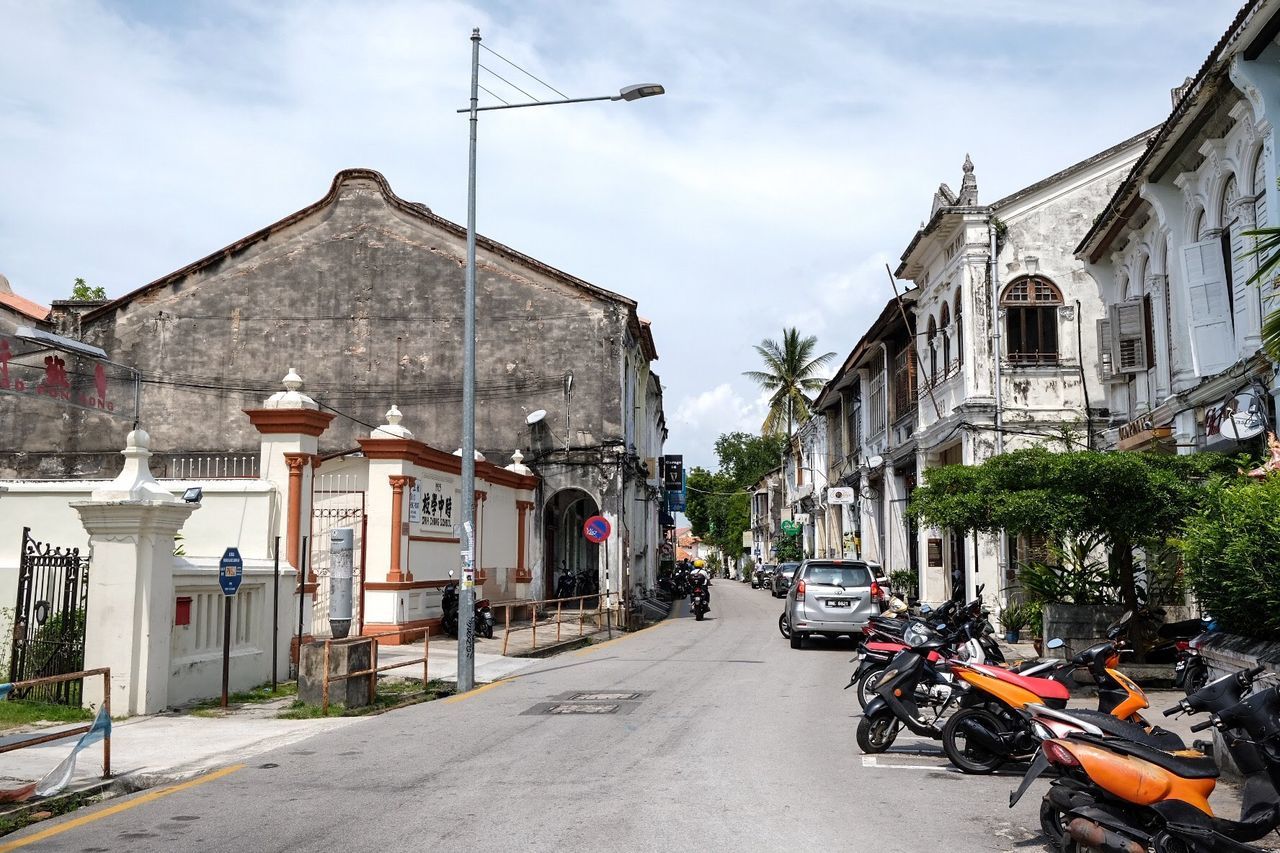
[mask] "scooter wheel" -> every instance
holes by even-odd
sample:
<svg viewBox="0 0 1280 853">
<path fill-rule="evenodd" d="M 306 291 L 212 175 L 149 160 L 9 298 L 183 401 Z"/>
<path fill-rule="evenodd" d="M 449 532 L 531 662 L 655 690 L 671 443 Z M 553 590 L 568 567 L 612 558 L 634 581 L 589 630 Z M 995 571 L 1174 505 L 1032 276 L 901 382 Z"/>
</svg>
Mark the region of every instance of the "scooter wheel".
<svg viewBox="0 0 1280 853">
<path fill-rule="evenodd" d="M 977 723 L 995 735 L 1003 734 L 1007 729 L 1004 723 L 992 713 L 982 708 L 966 708 L 954 714 L 943 729 L 942 740 L 944 751 L 951 763 L 963 772 L 971 774 L 990 774 L 1006 762 L 1006 756 L 991 751 L 966 735 L 966 723 Z"/>
<path fill-rule="evenodd" d="M 857 684 L 856 691 L 859 704 L 864 710 L 870 703 L 875 698 L 874 687 L 878 682 L 880 677 L 885 671 L 886 667 L 881 667 L 869 671 L 863 675 L 862 679 Z"/>
<path fill-rule="evenodd" d="M 791 629 L 785 613 L 779 616 L 778 625 L 780 633 L 784 639 L 789 639 L 791 635 Z"/>
<path fill-rule="evenodd" d="M 494 633 L 494 626 L 487 622 L 483 624 L 482 631 L 482 636 L 487 639 L 493 639 Z"/>
<path fill-rule="evenodd" d="M 885 711 L 872 718 L 864 716 L 859 721 L 856 735 L 858 745 L 863 754 L 876 754 L 885 752 L 895 741 L 900 725 L 891 712 Z"/>
<path fill-rule="evenodd" d="M 703 621 L 703 612 L 699 610 L 695 612 L 695 621 Z"/>
<path fill-rule="evenodd" d="M 1200 665 L 1188 669 L 1184 676 L 1184 688 L 1185 694 L 1189 696 L 1202 688 L 1208 683 L 1209 675 L 1208 667 L 1201 663 Z"/>
<path fill-rule="evenodd" d="M 1042 831 L 1050 840 L 1051 850 L 1061 847 L 1065 833 L 1064 814 L 1045 797 L 1041 802 L 1039 812 L 1039 820 Z"/>
</svg>

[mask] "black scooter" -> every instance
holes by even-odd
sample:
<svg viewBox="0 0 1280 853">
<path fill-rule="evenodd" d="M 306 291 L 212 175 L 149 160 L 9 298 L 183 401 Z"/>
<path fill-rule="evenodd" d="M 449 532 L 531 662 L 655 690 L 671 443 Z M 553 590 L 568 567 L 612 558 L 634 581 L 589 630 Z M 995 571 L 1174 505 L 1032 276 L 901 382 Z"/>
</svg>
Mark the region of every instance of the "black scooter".
<svg viewBox="0 0 1280 853">
<path fill-rule="evenodd" d="M 453 637 L 458 637 L 458 607 L 459 601 L 458 582 L 453 580 L 454 572 L 449 571 L 450 581 L 443 589 L 441 603 L 443 612 L 441 625 L 446 634 Z M 494 635 L 494 616 L 488 599 L 478 599 L 475 603 L 475 629 L 477 634 L 487 639 L 492 639 Z"/>
<path fill-rule="evenodd" d="M 709 610 L 709 594 L 707 589 L 700 583 L 696 583 L 692 588 L 691 594 L 691 608 L 695 615 L 696 621 L 702 621 L 705 615 Z"/>
</svg>

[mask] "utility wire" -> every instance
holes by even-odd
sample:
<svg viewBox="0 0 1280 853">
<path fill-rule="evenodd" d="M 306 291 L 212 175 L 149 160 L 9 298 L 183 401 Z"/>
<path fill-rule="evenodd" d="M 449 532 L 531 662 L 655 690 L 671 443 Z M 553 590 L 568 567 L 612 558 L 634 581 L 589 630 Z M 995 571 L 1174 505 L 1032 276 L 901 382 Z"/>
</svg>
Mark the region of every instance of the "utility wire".
<svg viewBox="0 0 1280 853">
<path fill-rule="evenodd" d="M 481 84 L 477 83 L 477 87 L 496 99 L 505 105 L 509 105 L 509 102 Z"/>
<path fill-rule="evenodd" d="M 547 83 L 482 43 L 481 42 L 480 47 L 518 70 L 522 73 L 534 80 L 561 97 L 566 99 L 569 97 Z"/>
<path fill-rule="evenodd" d="M 539 99 L 500 75 L 483 64 L 479 64 L 479 67 L 517 91 L 524 95 L 531 101 L 537 101 Z M 485 91 L 490 91 L 486 89 Z"/>
</svg>

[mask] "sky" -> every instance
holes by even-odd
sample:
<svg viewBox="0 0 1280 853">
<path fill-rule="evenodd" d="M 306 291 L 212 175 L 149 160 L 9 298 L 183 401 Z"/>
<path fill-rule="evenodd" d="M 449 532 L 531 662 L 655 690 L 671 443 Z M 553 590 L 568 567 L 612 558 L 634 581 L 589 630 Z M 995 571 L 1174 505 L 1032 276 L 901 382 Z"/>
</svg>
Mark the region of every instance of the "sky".
<svg viewBox="0 0 1280 853">
<path fill-rule="evenodd" d="M 993 201 L 1163 121 L 1170 109 L 1169 90 L 1196 72 L 1233 17 L 1241 0 L 974 0 L 772 0 L 593 0 L 310 2 L 239 0 L 0 0 L 0 270 L 16 292 L 45 303 L 68 295 L 78 275 L 118 297 L 322 198 L 339 169 L 364 166 L 384 173 L 395 193 L 462 224 L 466 214 L 467 106 L 472 27 L 480 27 L 484 45 L 572 98 L 609 94 L 630 83 L 661 82 L 664 97 L 485 113 L 479 123 L 478 229 L 482 234 L 639 303 L 639 313 L 653 322 L 670 436 L 667 451 L 714 468 L 713 440 L 724 431 L 758 431 L 764 416 L 763 396 L 741 373 L 760 367 L 753 345 L 794 325 L 843 359 L 892 295 L 883 264 L 896 262 L 929 210 L 938 183 L 958 187 L 966 153 L 975 163 L 981 201 Z M 559 97 L 484 49 L 480 84 L 508 101 Z"/>
</svg>

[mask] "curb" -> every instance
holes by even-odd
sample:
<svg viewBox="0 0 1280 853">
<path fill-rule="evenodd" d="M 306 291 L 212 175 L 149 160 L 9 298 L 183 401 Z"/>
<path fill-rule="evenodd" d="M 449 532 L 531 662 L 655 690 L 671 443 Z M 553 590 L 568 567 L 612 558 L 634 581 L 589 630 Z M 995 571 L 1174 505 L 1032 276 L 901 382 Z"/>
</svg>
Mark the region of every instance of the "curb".
<svg viewBox="0 0 1280 853">
<path fill-rule="evenodd" d="M 511 658 L 535 659 L 553 656 L 559 653 L 591 645 L 591 636 L 583 636 L 550 644 L 550 645 L 517 654 L 510 655 Z"/>
</svg>

